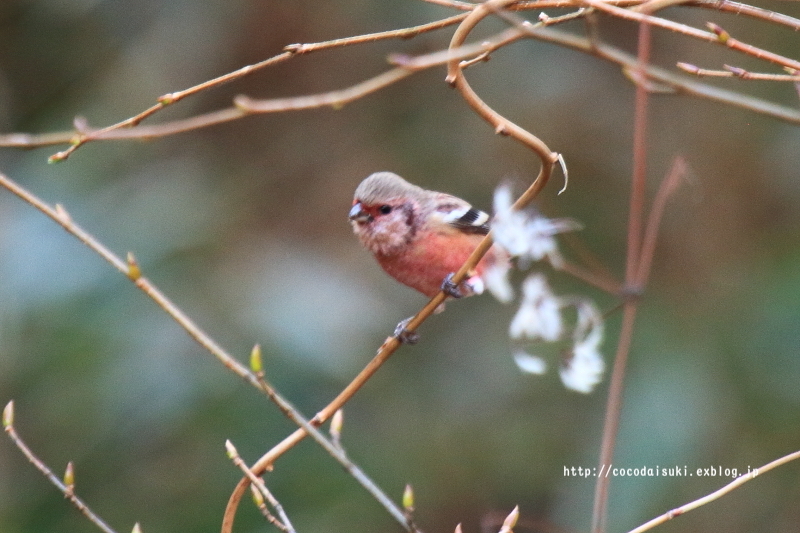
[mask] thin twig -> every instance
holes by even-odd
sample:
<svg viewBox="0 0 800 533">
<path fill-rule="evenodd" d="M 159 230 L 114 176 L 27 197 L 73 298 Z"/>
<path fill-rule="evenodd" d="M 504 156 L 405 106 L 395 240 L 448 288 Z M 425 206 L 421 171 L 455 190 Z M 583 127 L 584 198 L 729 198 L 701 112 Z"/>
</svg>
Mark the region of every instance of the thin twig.
<svg viewBox="0 0 800 533">
<path fill-rule="evenodd" d="M 725 70 L 704 69 L 688 63 L 682 62 L 678 62 L 676 65 L 679 69 L 699 77 L 717 77 L 736 78 L 744 80 L 754 80 L 784 82 L 795 82 L 800 81 L 800 75 L 794 74 L 783 74 L 761 73 L 752 72 L 741 68 L 728 65 L 724 65 Z"/>
<path fill-rule="evenodd" d="M 638 71 L 640 81 L 652 80 L 673 90 L 677 93 L 703 98 L 773 117 L 794 124 L 800 124 L 800 110 L 776 104 L 740 93 L 719 88 L 687 78 L 664 69 L 650 65 L 642 67 L 637 64 L 636 57 L 614 46 L 546 27 L 551 22 L 534 24 L 506 12 L 502 16 L 515 24 L 516 29 L 528 37 L 570 48 L 622 66 L 628 72 Z M 523 36 L 506 32 L 507 37 L 505 41 L 498 41 L 486 51 L 490 53 L 519 39 Z M 798 25 L 800 29 L 800 20 L 797 20 Z"/>
<path fill-rule="evenodd" d="M 297 433 L 302 431 L 302 437 L 298 441 L 308 433 L 328 451 L 333 450 L 333 457 L 340 461 L 342 455 L 333 444 L 318 431 L 313 428 L 312 424 L 319 425 L 348 400 L 360 386 L 353 384 L 338 396 L 339 405 L 328 414 L 325 410 L 311 422 L 307 421 L 298 410 L 274 390 L 261 376 L 257 376 L 231 356 L 212 339 L 148 280 L 142 276 L 139 266 L 130 253 L 127 262 L 123 261 L 73 221 L 66 210 L 59 203 L 52 207 L 4 175 L 0 174 L 0 186 L 4 187 L 52 219 L 131 280 L 152 299 L 202 346 L 216 357 L 224 366 L 267 395 L 281 410 L 287 417 L 300 426 Z M 363 472 L 348 459 L 341 463 L 388 511 L 404 525 L 408 522 L 402 512 Z M 260 474 L 265 468 L 252 467 Z M 369 378 L 361 373 L 362 383 Z M 374 367 L 372 373 L 378 368 Z"/>
<path fill-rule="evenodd" d="M 732 13 L 738 16 L 746 16 L 766 22 L 784 26 L 795 31 L 800 30 L 800 19 L 777 12 L 743 3 L 730 0 L 691 0 L 685 5 L 690 6 L 695 6 L 722 12 Z"/>
<path fill-rule="evenodd" d="M 243 471 L 245 475 L 276 511 L 281 519 L 275 525 L 289 533 L 296 533 L 296 531 L 283 507 L 266 486 L 262 478 L 252 473 L 250 469 L 241 457 L 233 444 L 229 439 L 226 443 L 226 449 L 229 457 L 238 468 Z"/>
<path fill-rule="evenodd" d="M 470 89 L 458 67 L 458 58 L 452 60 L 450 69 L 455 75 L 455 84 L 463 83 L 461 91 L 478 112 L 498 129 L 505 128 L 504 132 L 516 138 L 533 149 L 542 159 L 549 158 L 549 164 L 543 164 L 539 176 L 514 205 L 515 210 L 524 207 L 536 196 L 546 183 L 557 157 L 536 137 L 502 117 L 479 99 Z M 375 357 L 349 385 L 329 404 L 314 417 L 311 422 L 315 427 L 321 424 L 346 403 L 397 349 L 401 342 L 395 337 L 388 337 L 379 350 Z M 280 456 L 303 439 L 307 433 L 304 428 L 300 428 L 290 435 L 259 459 L 253 467 L 259 471 L 268 467 Z M 466 277 L 468 271 L 476 265 L 492 245 L 491 231 L 479 244 L 461 268 L 454 274 L 452 281 L 457 284 Z M 445 301 L 446 295 L 442 291 L 430 300 L 422 310 L 410 320 L 406 326 L 406 331 L 413 332 Z M 223 533 L 227 533 L 231 530 L 233 517 L 247 486 L 246 481 L 240 481 L 230 497 L 223 520 Z M 459 28 L 459 42 L 455 36 L 450 46 L 457 51 L 471 29 L 479 20 L 492 13 L 491 8 L 476 16 L 474 10 Z M 456 70 L 452 70 L 454 62 Z"/>
<path fill-rule="evenodd" d="M 660 223 L 668 200 L 686 172 L 686 164 L 682 158 L 676 157 L 670 170 L 660 185 L 649 214 L 640 246 L 633 247 L 637 254 L 636 261 L 630 261 L 631 268 L 626 275 L 626 286 L 635 293 L 628 296 L 634 296 L 644 290 L 649 278 Z M 638 306 L 635 298 L 629 298 L 623 305 L 623 322 L 609 390 L 599 464 L 601 470 L 612 463 L 621 409 L 621 397 L 625 371 Z M 610 479 L 606 476 L 597 476 L 592 524 L 592 532 L 599 533 L 605 530 L 607 511 L 608 490 Z M 638 187 L 632 187 L 631 212 L 631 220 L 635 216 L 641 217 L 643 213 L 645 166 L 640 162 L 639 174 L 640 180 Z M 646 124 L 639 124 L 639 129 L 635 130 L 635 152 L 644 158 L 646 151 L 643 137 Z M 637 100 L 637 117 L 646 114 L 646 110 L 639 107 L 641 103 Z M 640 222 L 629 225 L 629 234 L 641 231 L 630 226 L 640 226 Z M 634 198 L 639 206 L 634 210 Z M 638 239 L 628 243 L 638 243 Z M 629 249 L 629 254 L 634 253 Z"/>
<path fill-rule="evenodd" d="M 192 338 L 213 355 L 227 368 L 256 388 L 261 388 L 256 376 L 229 354 L 195 323 L 162 292 L 139 271 L 138 265 L 134 265 L 131 260 L 125 262 L 72 220 L 67 211 L 58 204 L 53 208 L 6 176 L 0 173 L 0 186 L 4 187 L 46 215 L 100 256 L 120 272 L 131 279 L 138 288 L 148 296 L 189 334 Z M 136 275 L 132 275 L 132 266 L 136 266 Z"/>
<path fill-rule="evenodd" d="M 642 533 L 685 513 L 707 504 L 727 494 L 740 487 L 740 486 L 773 469 L 800 458 L 800 451 L 796 451 L 740 476 L 731 482 L 716 491 L 698 499 L 671 510 L 628 532 L 631 533 Z"/>
<path fill-rule="evenodd" d="M 410 533 L 419 533 L 413 523 L 409 523 L 402 510 L 354 463 L 347 457 L 342 447 L 338 446 L 316 428 L 324 422 L 316 417 L 310 421 L 304 418 L 300 412 L 285 399 L 277 393 L 273 387 L 263 380 L 263 376 L 259 376 L 262 389 L 290 420 L 300 427 L 297 432 L 301 431 L 313 439 L 330 455 L 386 509 L 388 513 L 401 523 Z M 270 463 L 266 463 L 263 457 L 249 469 L 253 475 L 259 475 L 270 468 L 277 456 L 275 456 Z M 339 397 L 342 405 L 359 389 L 353 387 L 346 397 L 341 392 Z M 232 527 L 232 516 L 229 528 Z M 333 411 L 335 414 L 341 407 Z M 227 523 L 224 516 L 223 524 Z M 330 414 L 326 419 L 334 414 Z M 248 486 L 245 481 L 244 486 Z"/>
<path fill-rule="evenodd" d="M 646 22 L 650 25 L 663 28 L 711 43 L 722 44 L 732 49 L 753 57 L 786 67 L 800 70 L 800 62 L 795 60 L 745 43 L 730 36 L 727 32 L 721 33 L 715 30 L 710 32 L 703 31 L 684 24 L 622 8 L 611 5 L 602 0 L 580 0 L 580 3 L 594 8 L 619 18 L 641 23 Z"/>
<path fill-rule="evenodd" d="M 69 500 L 88 520 L 94 524 L 102 531 L 106 533 L 117 533 L 94 512 L 89 507 L 84 501 L 75 494 L 75 490 L 72 484 L 68 485 L 61 481 L 42 460 L 38 458 L 17 433 L 13 423 L 14 415 L 14 404 L 12 399 L 7 405 L 4 411 L 4 428 L 9 437 L 16 447 L 23 453 L 30 463 L 46 477 L 57 489 L 63 493 L 65 498 Z"/>
<path fill-rule="evenodd" d="M 282 62 L 295 55 L 392 38 L 405 38 L 458 23 L 469 14 L 465 13 L 413 27 L 314 43 L 288 45 L 283 53 L 258 63 L 183 90 L 163 95 L 157 104 L 134 116 L 105 128 L 93 130 L 81 127 L 81 131 L 57 132 L 37 135 L 20 133 L 0 135 L 0 146 L 27 148 L 68 143 L 75 143 L 69 149 L 54 156 L 53 160 L 59 160 L 70 154 L 80 146 L 91 141 L 129 139 L 145 139 L 159 137 L 197 129 L 242 118 L 249 114 L 242 109 L 229 108 L 149 127 L 141 126 L 140 122 L 167 106 L 199 92 L 237 79 L 262 68 Z M 770 114 L 784 120 L 795 121 L 796 111 L 736 93 L 720 91 L 706 85 L 691 85 L 673 78 L 669 84 L 684 87 L 684 93 L 722 101 L 761 113 Z M 694 6 L 739 14 L 783 25 L 793 29 L 800 29 L 800 20 L 782 14 L 727 0 L 692 0 L 684 5 Z M 574 0 L 545 0 L 547 1 L 513 3 L 508 9 L 521 10 L 574 7 Z M 601 2 L 629 18 L 642 15 L 618 6 L 649 5 L 641 0 Z M 720 35 L 692 29 L 708 39 L 719 41 Z M 563 45 L 573 37 L 566 34 L 550 41 Z M 571 46 L 579 51 L 594 53 L 593 46 Z M 299 109 L 290 105 L 285 109 L 276 108 L 269 111 Z M 617 62 L 614 53 L 603 58 Z M 587 16 L 587 12 L 575 12 L 574 17 Z M 561 17 L 548 18 L 548 25 L 553 23 Z M 751 55 L 765 57 L 761 52 L 754 50 Z M 540 34 L 537 38 L 548 41 L 547 34 Z M 733 45 L 739 41 L 728 39 L 728 44 Z M 291 103 L 292 99 L 277 99 L 281 101 Z M 669 76 L 663 70 L 658 76 Z M 648 75 L 655 79 L 657 75 L 651 75 L 648 68 Z"/>
<path fill-rule="evenodd" d="M 441 51 L 414 57 L 396 55 L 391 58 L 397 67 L 349 87 L 342 89 L 312 95 L 264 100 L 255 100 L 242 95 L 235 99 L 236 107 L 227 108 L 191 117 L 149 126 L 140 125 L 134 128 L 121 128 L 118 124 L 98 130 L 84 131 L 82 142 L 128 139 L 151 139 L 199 129 L 243 118 L 254 113 L 284 112 L 325 107 L 341 108 L 346 104 L 375 92 L 416 72 L 446 63 L 453 57 L 463 58 L 479 54 L 490 48 L 498 47 L 508 40 L 508 36 L 502 32 L 496 38 L 463 47 L 455 51 Z M 12 134 L 0 137 L 0 146 L 29 147 L 42 146 L 42 139 L 26 134 Z M 48 134 L 44 139 L 49 145 L 61 142 L 75 142 L 72 133 Z M 310 51 L 323 49 L 323 43 L 315 43 L 306 53 Z"/>
<path fill-rule="evenodd" d="M 323 94 L 280 99 L 260 100 L 255 100 L 243 95 L 237 96 L 234 100 L 235 105 L 247 113 L 268 113 L 325 107 L 329 106 L 338 109 L 353 101 L 375 92 L 413 74 L 416 70 L 402 67 L 398 67 L 342 90 L 328 92 Z"/>
<path fill-rule="evenodd" d="M 617 281 L 591 271 L 563 259 L 557 265 L 553 265 L 554 269 L 564 272 L 590 285 L 600 289 L 609 294 L 616 295 L 621 295 L 623 291 L 621 286 Z"/>
<path fill-rule="evenodd" d="M 703 98 L 768 116 L 793 124 L 800 124 L 800 110 L 787 107 L 732 91 L 715 87 L 648 64 L 646 67 L 638 70 L 640 75 L 671 88 L 677 93 Z M 592 43 L 589 39 L 549 28 L 537 28 L 525 29 L 531 38 L 557 44 L 590 54 L 623 67 L 631 71 L 637 69 L 635 57 L 617 47 L 602 43 Z"/>
<path fill-rule="evenodd" d="M 428 3 L 429 3 L 457 9 L 470 10 L 474 8 L 475 4 L 458 0 L 421 0 Z"/>
<path fill-rule="evenodd" d="M 420 34 L 440 29 L 459 23 L 467 14 L 459 14 L 439 20 L 424 24 L 410 27 L 330 40 L 316 43 L 291 44 L 284 47 L 284 51 L 289 51 L 298 54 L 304 54 L 317 51 L 325 50 L 359 44 L 363 44 L 381 40 L 394 39 L 408 39 Z"/>
<path fill-rule="evenodd" d="M 654 257 L 656 243 L 660 225 L 667 202 L 677 188 L 688 169 L 686 162 L 681 156 L 674 158 L 672 165 L 666 176 L 662 181 L 656 194 L 648 216 L 640 254 L 640 261 L 635 279 L 634 286 L 644 288 L 647 284 L 651 271 L 652 261 Z"/>
<path fill-rule="evenodd" d="M 255 64 L 243 67 L 235 71 L 204 82 L 187 89 L 167 94 L 158 98 L 158 103 L 136 115 L 120 122 L 89 133 L 80 133 L 70 139 L 71 145 L 68 149 L 54 154 L 49 158 L 49 162 L 58 162 L 66 160 L 73 152 L 88 142 L 102 138 L 104 134 L 112 131 L 135 126 L 145 119 L 157 113 L 166 107 L 209 88 L 221 85 L 243 77 L 265 67 L 270 66 L 287 60 L 293 56 L 293 52 L 284 52 L 273 57 Z"/>
<path fill-rule="evenodd" d="M 783 26 L 793 30 L 800 30 L 800 20 L 794 17 L 777 12 L 743 3 L 730 0 L 655 0 L 659 2 L 665 2 L 671 4 L 682 4 L 688 7 L 697 7 L 744 16 Z M 372 36 L 380 36 L 371 40 L 382 38 L 406 38 L 405 33 L 420 33 L 441 28 L 460 22 L 457 18 L 465 16 L 462 14 L 416 27 L 396 31 L 405 32 L 395 36 L 392 32 L 385 32 L 325 42 L 343 41 L 347 44 L 368 42 Z M 569 9 L 574 8 L 576 4 L 575 0 L 521 0 L 506 6 L 508 10 L 519 11 L 551 9 Z M 480 2 L 472 3 L 455 0 L 423 0 L 464 11 L 471 11 Z M 621 7 L 631 7 L 635 8 L 654 0 L 605 0 L 606 4 Z M 320 49 L 341 45 L 338 43 L 335 45 L 324 44 Z M 658 4 L 654 4 L 646 9 L 661 8 Z M 304 47 L 309 46 L 317 47 L 316 45 L 300 45 Z M 352 43 L 347 39 L 354 39 Z"/>
<path fill-rule="evenodd" d="M 374 92 L 405 78 L 416 72 L 446 63 L 451 60 L 479 56 L 503 42 L 507 42 L 508 34 L 502 33 L 494 38 L 475 44 L 462 46 L 456 49 L 441 51 L 414 57 L 396 55 L 390 56 L 390 61 L 397 65 L 397 67 L 364 81 L 344 89 L 314 95 L 263 100 L 257 100 L 244 96 L 237 96 L 234 101 L 237 107 L 248 113 L 270 113 L 324 107 L 331 107 L 338 109 L 351 102 Z"/>
<path fill-rule="evenodd" d="M 368 477 L 363 471 L 348 459 L 343 450 L 328 440 L 316 428 L 329 418 L 348 401 L 396 350 L 401 343 L 394 337 L 389 337 L 381 347 L 377 355 L 347 387 L 327 406 L 308 422 L 304 418 L 293 419 L 300 427 L 259 459 L 251 468 L 253 475 L 259 475 L 269 468 L 275 460 L 310 434 L 322 447 L 338 461 L 366 489 L 382 504 L 392 516 L 412 531 L 416 531 L 416 526 L 410 524 L 404 514 Z M 221 529 L 222 533 L 231 533 L 236 512 L 250 480 L 246 476 L 237 485 L 231 495 L 224 514 Z M 417 316 L 420 323 L 431 314 L 438 304 L 425 314 L 426 309 L 430 307 L 430 302 Z M 432 301 L 438 300 L 438 295 Z"/>
<path fill-rule="evenodd" d="M 554 165 L 558 159 L 558 155 L 549 149 L 546 144 L 533 134 L 502 116 L 484 102 L 471 87 L 468 83 L 463 73 L 463 67 L 458 59 L 454 58 L 448 62 L 448 73 L 446 81 L 459 91 L 464 99 L 473 109 L 480 116 L 491 125 L 498 134 L 511 136 L 534 151 L 541 158 L 543 182 L 547 181 Z M 494 13 L 501 10 L 514 0 L 489 0 L 474 9 L 466 19 L 461 23 L 451 39 L 450 49 L 455 50 L 462 46 L 468 35 L 481 20 Z M 527 204 L 531 200 L 524 195 L 514 208 L 519 208 Z M 510 38 L 515 38 L 517 33 L 524 34 L 521 30 L 513 27 L 513 32 L 507 32 Z M 534 195 L 539 192 L 535 190 Z"/>
<path fill-rule="evenodd" d="M 407 39 L 422 33 L 439 29 L 458 22 L 464 15 L 458 15 L 441 20 L 417 26 L 333 40 L 319 43 L 288 45 L 282 53 L 255 64 L 249 65 L 186 89 L 166 94 L 158 98 L 158 103 L 138 114 L 120 122 L 95 131 L 70 136 L 69 141 L 71 145 L 68 149 L 50 156 L 50 162 L 65 161 L 73 152 L 88 142 L 101 139 L 109 132 L 135 126 L 166 107 L 205 90 L 234 81 L 267 67 L 283 62 L 298 54 L 305 54 L 315 51 L 371 42 L 384 39 L 399 38 Z"/>
<path fill-rule="evenodd" d="M 627 289 L 638 293 L 643 288 L 637 285 L 637 270 L 641 260 L 641 241 L 645 196 L 647 144 L 647 112 L 649 100 L 649 91 L 640 83 L 636 88 L 634 117 L 633 164 L 627 238 L 625 284 Z M 638 298 L 628 298 L 623 305 L 623 319 L 609 387 L 599 458 L 600 469 L 612 462 L 620 420 L 624 380 L 636 316 L 638 309 Z M 595 486 L 594 502 L 592 514 L 592 533 L 603 533 L 606 527 L 609 478 L 605 476 L 598 476 Z M 645 21 L 639 26 L 637 64 L 639 77 L 649 61 L 651 41 L 651 26 Z"/>
<path fill-rule="evenodd" d="M 183 99 L 213 87 L 219 86 L 241 78 L 262 69 L 285 61 L 296 55 L 310 53 L 316 51 L 395 38 L 407 39 L 423 33 L 439 29 L 459 22 L 465 15 L 461 14 L 429 23 L 411 27 L 315 43 L 287 45 L 282 53 L 257 63 L 243 67 L 234 71 L 183 90 L 177 91 L 160 96 L 157 103 L 134 116 L 100 129 L 87 132 L 66 132 L 42 135 L 14 134 L 0 136 L 0 146 L 26 147 L 70 143 L 70 148 L 50 156 L 50 162 L 65 161 L 73 152 L 88 142 L 105 139 L 120 138 L 145 138 L 156 135 L 112 136 L 112 132 L 137 126 L 143 121 L 167 107 Z M 223 113 L 215 123 L 240 117 Z M 209 124 L 207 115 L 205 120 L 191 121 L 199 127 Z"/>
</svg>

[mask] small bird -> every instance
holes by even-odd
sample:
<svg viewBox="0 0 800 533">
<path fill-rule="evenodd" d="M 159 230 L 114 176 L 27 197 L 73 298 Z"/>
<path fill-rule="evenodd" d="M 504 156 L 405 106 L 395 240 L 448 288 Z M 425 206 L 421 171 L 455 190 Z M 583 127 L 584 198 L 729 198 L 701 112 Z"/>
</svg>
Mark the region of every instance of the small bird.
<svg viewBox="0 0 800 533">
<path fill-rule="evenodd" d="M 458 298 L 483 292 L 485 285 L 482 278 L 487 269 L 501 262 L 508 263 L 508 254 L 496 247 L 492 248 L 457 287 L 451 280 L 452 276 L 463 264 L 489 230 L 489 214 L 472 207 L 468 202 L 451 195 L 423 189 L 390 172 L 377 172 L 364 179 L 356 189 L 349 216 L 354 232 L 362 243 L 375 257 L 382 268 L 396 280 L 431 298 L 443 289 L 451 297 Z"/>
</svg>

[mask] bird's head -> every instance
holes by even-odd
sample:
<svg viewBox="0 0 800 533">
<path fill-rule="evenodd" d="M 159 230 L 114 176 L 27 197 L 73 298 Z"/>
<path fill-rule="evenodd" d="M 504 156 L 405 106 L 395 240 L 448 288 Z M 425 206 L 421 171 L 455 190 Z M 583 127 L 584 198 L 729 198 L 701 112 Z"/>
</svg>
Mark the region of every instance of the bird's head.
<svg viewBox="0 0 800 533">
<path fill-rule="evenodd" d="M 378 172 L 367 177 L 356 189 L 349 217 L 355 233 L 364 245 L 374 253 L 385 255 L 398 253 L 411 242 L 416 232 L 418 224 L 419 205 L 418 200 L 423 192 L 421 188 L 411 184 L 395 174 L 388 172 Z"/>
</svg>

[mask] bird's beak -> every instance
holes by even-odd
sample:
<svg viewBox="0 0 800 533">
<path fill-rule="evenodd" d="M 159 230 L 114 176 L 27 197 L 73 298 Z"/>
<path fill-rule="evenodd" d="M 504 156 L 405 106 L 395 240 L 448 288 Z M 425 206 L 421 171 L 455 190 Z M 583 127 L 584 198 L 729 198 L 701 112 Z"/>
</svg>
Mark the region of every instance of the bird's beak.
<svg viewBox="0 0 800 533">
<path fill-rule="evenodd" d="M 360 202 L 356 202 L 351 209 L 349 213 L 349 220 L 356 222 L 365 223 L 371 221 L 373 217 L 368 213 L 364 210 L 362 205 Z"/>
</svg>

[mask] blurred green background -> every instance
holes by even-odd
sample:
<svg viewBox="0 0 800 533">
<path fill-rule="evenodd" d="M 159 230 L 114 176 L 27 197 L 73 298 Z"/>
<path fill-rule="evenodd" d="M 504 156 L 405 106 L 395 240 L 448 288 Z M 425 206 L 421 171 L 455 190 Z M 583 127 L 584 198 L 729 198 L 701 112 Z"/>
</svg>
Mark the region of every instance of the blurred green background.
<svg viewBox="0 0 800 533">
<path fill-rule="evenodd" d="M 346 217 L 355 185 L 372 171 L 392 170 L 423 186 L 454 193 L 488 209 L 494 187 L 509 177 L 526 184 L 539 169 L 531 153 L 491 131 L 444 82 L 443 68 L 424 72 L 343 108 L 260 116 L 158 140 L 93 143 L 59 166 L 45 164 L 54 148 L 0 151 L 0 170 L 51 203 L 62 203 L 76 221 L 120 255 L 133 250 L 145 274 L 227 349 L 245 361 L 253 344 L 262 343 L 268 380 L 310 417 L 347 384 L 399 320 L 416 312 L 425 299 L 389 279 L 353 237 Z M 741 473 L 800 447 L 800 128 L 703 100 L 661 95 L 651 99 L 649 176 L 652 193 L 677 153 L 686 157 L 692 174 L 669 205 L 633 344 L 615 466 L 736 467 Z M 217 531 L 228 495 L 240 476 L 225 455 L 223 442 L 231 438 L 247 462 L 253 461 L 294 428 L 269 402 L 228 372 L 122 276 L 33 208 L 0 190 L 0 403 L 15 399 L 18 430 L 43 460 L 60 473 L 68 460 L 75 461 L 78 493 L 119 532 L 140 521 L 145 532 Z M 544 377 L 520 375 L 510 355 L 506 329 L 515 309 L 486 296 L 455 303 L 423 325 L 421 344 L 400 350 L 346 407 L 343 442 L 351 457 L 398 501 L 406 482 L 416 487 L 417 521 L 427 532 L 498 530 L 498 519 L 519 503 L 524 531 L 586 531 L 595 481 L 564 476 L 564 466 L 596 466 L 608 383 L 586 396 L 565 390 L 553 369 Z M 97 127 L 121 120 L 151 105 L 158 97 L 279 53 L 283 46 L 415 25 L 452 14 L 440 7 L 417 1 L 4 0 L 0 5 L 0 132 L 66 131 L 78 114 Z M 570 171 L 570 189 L 558 197 L 559 182 L 545 189 L 538 206 L 549 215 L 575 217 L 585 225 L 568 257 L 585 248 L 619 278 L 623 262 L 631 156 L 633 89 L 615 66 L 547 44 L 524 41 L 501 51 L 467 75 L 487 101 L 564 154 Z M 346 87 L 383 71 L 389 52 L 420 53 L 446 48 L 452 29 L 401 41 L 385 41 L 301 57 L 191 98 L 152 119 L 152 124 L 227 106 L 235 94 L 265 97 L 300 95 Z M 300 531 L 400 531 L 399 526 L 315 444 L 306 441 L 280 459 L 267 481 Z M 790 532 L 800 524 L 800 464 L 791 464 L 665 526 L 660 531 Z M 0 533 L 95 531 L 4 437 L 0 442 Z M 622 531 L 726 484 L 730 477 L 616 478 L 611 484 L 609 531 Z M 796 57 L 799 36 L 787 29 L 702 9 L 666 13 L 698 26 L 710 19 L 753 44 Z M 678 59 L 713 69 L 725 63 L 761 71 L 772 68 L 715 46 L 655 32 L 655 61 L 669 67 Z M 755 93 L 797 109 L 799 93 L 789 84 L 724 80 L 717 85 Z M 558 293 L 587 295 L 609 310 L 616 300 L 558 273 L 548 275 Z M 600 35 L 632 51 L 636 27 L 600 18 Z M 235 531 L 271 531 L 246 499 Z M 619 315 L 609 316 L 604 351 L 611 364 Z M 800 17 L 795 2 L 758 3 Z M 492 20 L 476 30 L 475 39 L 504 27 Z"/>
</svg>

